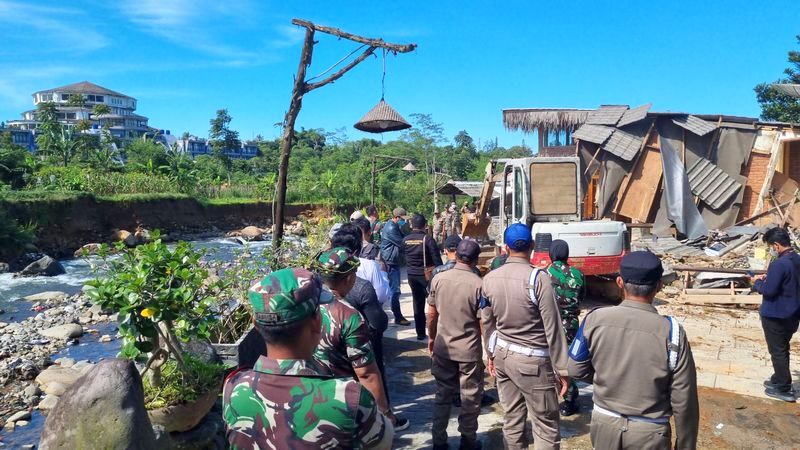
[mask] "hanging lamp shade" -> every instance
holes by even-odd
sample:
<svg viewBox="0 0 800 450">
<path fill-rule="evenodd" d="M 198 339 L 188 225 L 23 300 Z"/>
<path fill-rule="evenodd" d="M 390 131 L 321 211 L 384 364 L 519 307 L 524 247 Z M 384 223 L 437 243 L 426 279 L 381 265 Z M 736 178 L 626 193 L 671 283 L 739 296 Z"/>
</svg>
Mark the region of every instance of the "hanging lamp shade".
<svg viewBox="0 0 800 450">
<path fill-rule="evenodd" d="M 404 118 L 387 103 L 382 98 L 379 103 L 360 119 L 354 126 L 357 129 L 365 132 L 376 133 L 381 133 L 391 131 L 397 131 L 412 127 Z"/>
</svg>

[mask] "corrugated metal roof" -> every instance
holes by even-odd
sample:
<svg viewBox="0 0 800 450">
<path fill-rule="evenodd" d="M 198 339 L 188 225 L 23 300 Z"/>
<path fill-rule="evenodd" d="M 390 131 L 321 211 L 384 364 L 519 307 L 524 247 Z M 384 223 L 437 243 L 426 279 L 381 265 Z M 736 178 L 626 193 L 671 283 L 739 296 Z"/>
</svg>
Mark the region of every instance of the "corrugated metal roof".
<svg viewBox="0 0 800 450">
<path fill-rule="evenodd" d="M 616 125 L 625 112 L 630 108 L 626 105 L 604 105 L 596 110 L 589 112 L 586 120 L 586 124 L 601 125 Z"/>
<path fill-rule="evenodd" d="M 715 130 L 717 128 L 716 124 L 712 124 L 704 120 L 692 115 L 678 117 L 673 119 L 673 123 L 699 136 L 703 136 L 708 133 Z"/>
<path fill-rule="evenodd" d="M 573 138 L 590 142 L 601 145 L 611 136 L 615 128 L 599 125 L 584 124 L 573 133 Z"/>
<path fill-rule="evenodd" d="M 617 127 L 622 127 L 639 121 L 645 119 L 652 105 L 653 104 L 650 103 L 625 111 L 621 118 L 617 124 Z"/>
<path fill-rule="evenodd" d="M 685 245 L 674 238 L 675 237 L 660 237 L 655 240 L 649 239 L 644 239 L 631 243 L 632 248 L 636 250 L 648 250 L 660 256 L 667 255 L 680 258 L 682 257 L 701 256 L 705 255 L 702 249 Z"/>
<path fill-rule="evenodd" d="M 770 86 L 784 94 L 800 98 L 800 84 L 781 84 L 777 83 Z"/>
<path fill-rule="evenodd" d="M 690 186 L 694 194 L 696 195 L 712 208 L 717 209 L 721 207 L 734 195 L 742 188 L 742 185 L 708 160 L 703 158 L 698 158 L 692 165 L 687 172 Z"/>
<path fill-rule="evenodd" d="M 603 149 L 628 161 L 632 160 L 634 156 L 638 153 L 642 145 L 643 137 L 617 129 L 615 129 L 607 142 L 603 145 Z"/>
<path fill-rule="evenodd" d="M 480 197 L 484 183 L 479 181 L 457 181 L 451 180 L 439 188 L 437 192 L 443 195 L 464 195 L 472 197 Z M 501 194 L 501 189 L 499 185 L 494 187 L 492 198 L 499 198 Z M 428 193 L 432 195 L 432 191 Z"/>
</svg>

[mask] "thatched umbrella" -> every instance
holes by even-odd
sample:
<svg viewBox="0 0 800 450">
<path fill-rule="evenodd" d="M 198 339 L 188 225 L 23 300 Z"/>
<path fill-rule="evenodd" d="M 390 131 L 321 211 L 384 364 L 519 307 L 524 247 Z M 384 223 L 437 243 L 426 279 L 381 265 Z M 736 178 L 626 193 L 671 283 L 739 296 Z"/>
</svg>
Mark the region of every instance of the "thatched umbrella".
<svg viewBox="0 0 800 450">
<path fill-rule="evenodd" d="M 397 131 L 412 127 L 407 121 L 382 98 L 376 106 L 374 107 L 353 126 L 359 130 L 372 133 L 381 133 L 391 131 Z"/>
</svg>

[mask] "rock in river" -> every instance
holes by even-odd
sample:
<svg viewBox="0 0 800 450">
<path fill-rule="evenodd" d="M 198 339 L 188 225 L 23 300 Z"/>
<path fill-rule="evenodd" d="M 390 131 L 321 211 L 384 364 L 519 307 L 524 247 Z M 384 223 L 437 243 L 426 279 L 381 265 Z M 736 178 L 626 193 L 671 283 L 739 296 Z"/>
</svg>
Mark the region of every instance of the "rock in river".
<svg viewBox="0 0 800 450">
<path fill-rule="evenodd" d="M 69 323 L 49 328 L 39 331 L 39 334 L 46 337 L 63 339 L 76 338 L 83 335 L 83 329 L 81 325 L 72 323 Z"/>
<path fill-rule="evenodd" d="M 38 302 L 36 301 L 59 303 L 63 302 L 68 296 L 65 292 L 59 291 L 48 291 L 39 293 L 26 296 L 21 299 L 31 302 Z"/>
<path fill-rule="evenodd" d="M 141 379 L 134 363 L 126 360 L 114 358 L 102 361 L 91 371 L 67 390 L 47 417 L 40 443 L 40 449 L 111 448 L 140 449 L 151 449 L 157 446 L 151 424 L 144 406 L 144 395 Z"/>
<path fill-rule="evenodd" d="M 135 235 L 125 230 L 119 230 L 112 234 L 111 240 L 115 242 L 120 241 L 124 242 L 126 246 L 131 247 L 136 246 L 136 239 Z"/>
<path fill-rule="evenodd" d="M 259 241 L 263 240 L 263 236 L 264 230 L 261 229 L 255 226 L 249 226 L 244 228 L 239 232 L 242 238 L 248 241 Z"/>
<path fill-rule="evenodd" d="M 19 276 L 33 276 L 37 275 L 54 276 L 64 274 L 65 270 L 61 264 L 56 260 L 49 256 L 46 255 L 27 266 L 18 273 Z"/>
<path fill-rule="evenodd" d="M 90 243 L 84 245 L 73 253 L 76 258 L 90 255 L 94 255 L 98 254 L 101 248 L 101 244 L 97 243 Z"/>
</svg>

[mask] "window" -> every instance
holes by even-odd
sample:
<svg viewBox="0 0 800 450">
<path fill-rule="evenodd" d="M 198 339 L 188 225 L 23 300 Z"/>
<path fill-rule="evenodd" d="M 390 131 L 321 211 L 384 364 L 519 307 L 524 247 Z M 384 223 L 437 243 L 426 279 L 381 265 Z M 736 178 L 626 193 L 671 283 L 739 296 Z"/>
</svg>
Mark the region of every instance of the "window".
<svg viewBox="0 0 800 450">
<path fill-rule="evenodd" d="M 76 118 L 76 113 L 67 113 L 66 115 L 66 119 L 71 120 L 75 120 Z"/>
<path fill-rule="evenodd" d="M 61 100 L 63 101 L 67 101 L 69 98 L 69 94 L 63 94 L 62 92 L 61 96 Z"/>
<path fill-rule="evenodd" d="M 104 96 L 100 95 L 96 95 L 98 96 L 95 96 L 95 101 L 100 103 L 104 102 Z"/>
<path fill-rule="evenodd" d="M 570 215 L 578 213 L 578 183 L 577 168 L 575 162 L 532 163 L 530 167 L 531 177 L 530 189 L 531 197 L 531 209 L 534 215 Z"/>
</svg>

